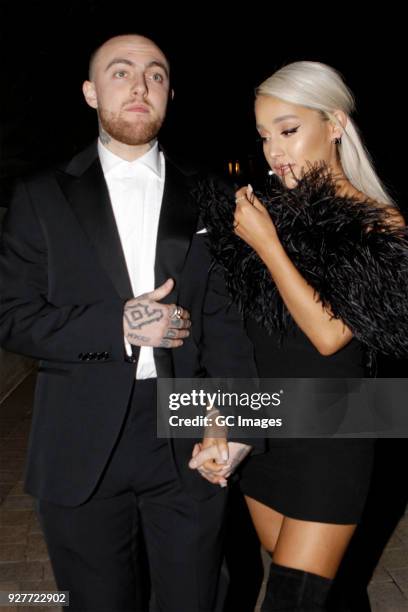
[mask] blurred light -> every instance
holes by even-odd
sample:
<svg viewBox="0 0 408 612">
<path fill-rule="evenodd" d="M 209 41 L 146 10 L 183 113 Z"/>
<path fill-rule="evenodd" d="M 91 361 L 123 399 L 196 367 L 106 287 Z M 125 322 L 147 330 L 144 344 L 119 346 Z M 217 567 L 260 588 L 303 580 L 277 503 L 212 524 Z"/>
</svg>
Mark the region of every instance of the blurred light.
<svg viewBox="0 0 408 612">
<path fill-rule="evenodd" d="M 235 160 L 233 161 L 229 161 L 228 164 L 228 174 L 231 176 L 236 176 L 241 174 L 241 168 L 239 160 Z"/>
</svg>

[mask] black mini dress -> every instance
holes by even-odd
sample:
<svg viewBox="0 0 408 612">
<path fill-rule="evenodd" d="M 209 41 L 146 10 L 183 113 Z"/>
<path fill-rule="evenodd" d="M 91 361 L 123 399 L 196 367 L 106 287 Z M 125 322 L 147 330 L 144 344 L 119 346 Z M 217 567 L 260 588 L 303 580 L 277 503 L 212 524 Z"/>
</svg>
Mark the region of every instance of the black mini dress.
<svg viewBox="0 0 408 612">
<path fill-rule="evenodd" d="M 268 449 L 265 454 L 250 456 L 242 468 L 240 485 L 244 494 L 289 517 L 302 520 L 340 524 L 353 524 L 359 522 L 367 496 L 373 464 L 374 440 L 366 438 L 273 438 L 267 440 Z M 330 356 L 322 356 L 298 327 L 292 322 L 290 330 L 281 341 L 278 333 L 269 333 L 251 318 L 246 321 L 248 334 L 254 346 L 255 357 L 260 378 L 358 378 L 364 376 L 361 344 L 355 339 L 338 352 Z"/>
</svg>

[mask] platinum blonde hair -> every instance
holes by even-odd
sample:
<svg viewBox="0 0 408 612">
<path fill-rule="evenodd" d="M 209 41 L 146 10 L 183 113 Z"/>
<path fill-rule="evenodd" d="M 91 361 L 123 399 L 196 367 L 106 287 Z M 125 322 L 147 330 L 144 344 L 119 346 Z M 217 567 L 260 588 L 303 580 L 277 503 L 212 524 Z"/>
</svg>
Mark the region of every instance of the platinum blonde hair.
<svg viewBox="0 0 408 612">
<path fill-rule="evenodd" d="M 379 203 L 395 205 L 391 197 L 375 171 L 371 157 L 362 140 L 357 127 L 351 117 L 355 107 L 354 96 L 343 80 L 342 76 L 333 68 L 323 63 L 308 61 L 299 61 L 284 66 L 263 82 L 256 90 L 256 95 L 274 96 L 284 101 L 320 111 L 324 119 L 329 121 L 342 128 L 342 137 L 338 149 L 341 165 L 346 176 L 355 187 L 366 195 Z M 347 117 L 347 123 L 344 129 L 334 114 L 337 109 L 343 111 Z"/>
</svg>

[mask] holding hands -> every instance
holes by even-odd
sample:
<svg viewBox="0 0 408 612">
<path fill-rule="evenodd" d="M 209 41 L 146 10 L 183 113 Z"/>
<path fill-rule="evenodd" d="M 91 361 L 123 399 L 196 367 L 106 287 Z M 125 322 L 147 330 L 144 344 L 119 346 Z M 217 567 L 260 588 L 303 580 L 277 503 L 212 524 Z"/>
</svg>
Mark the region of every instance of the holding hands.
<svg viewBox="0 0 408 612">
<path fill-rule="evenodd" d="M 239 464 L 251 450 L 251 446 L 245 444 L 234 442 L 227 442 L 226 435 L 226 428 L 214 426 L 206 428 L 203 441 L 195 444 L 189 466 L 191 469 L 195 469 L 206 479 L 213 484 L 217 484 L 223 487 L 227 486 L 227 479 L 235 470 Z"/>
<path fill-rule="evenodd" d="M 227 480 L 233 473 L 238 466 L 251 450 L 251 446 L 241 443 L 233 442 L 229 442 L 225 439 L 220 440 L 219 438 L 213 439 L 204 437 L 203 442 L 195 444 L 189 466 L 192 469 L 197 469 L 200 474 L 211 483 L 220 485 L 222 487 L 227 486 Z M 221 449 L 227 449 L 227 455 Z M 227 459 L 223 458 L 227 456 Z"/>
</svg>

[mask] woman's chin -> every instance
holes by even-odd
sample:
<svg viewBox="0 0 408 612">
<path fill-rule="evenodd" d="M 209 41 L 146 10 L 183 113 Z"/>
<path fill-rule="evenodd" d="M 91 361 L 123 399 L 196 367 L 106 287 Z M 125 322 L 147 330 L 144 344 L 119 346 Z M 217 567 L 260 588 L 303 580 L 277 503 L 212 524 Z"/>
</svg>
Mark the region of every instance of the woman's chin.
<svg viewBox="0 0 408 612">
<path fill-rule="evenodd" d="M 289 189 L 292 189 L 298 186 L 298 181 L 297 177 L 292 176 L 294 175 L 288 176 L 286 175 L 281 178 L 281 180 L 284 186 Z"/>
</svg>

